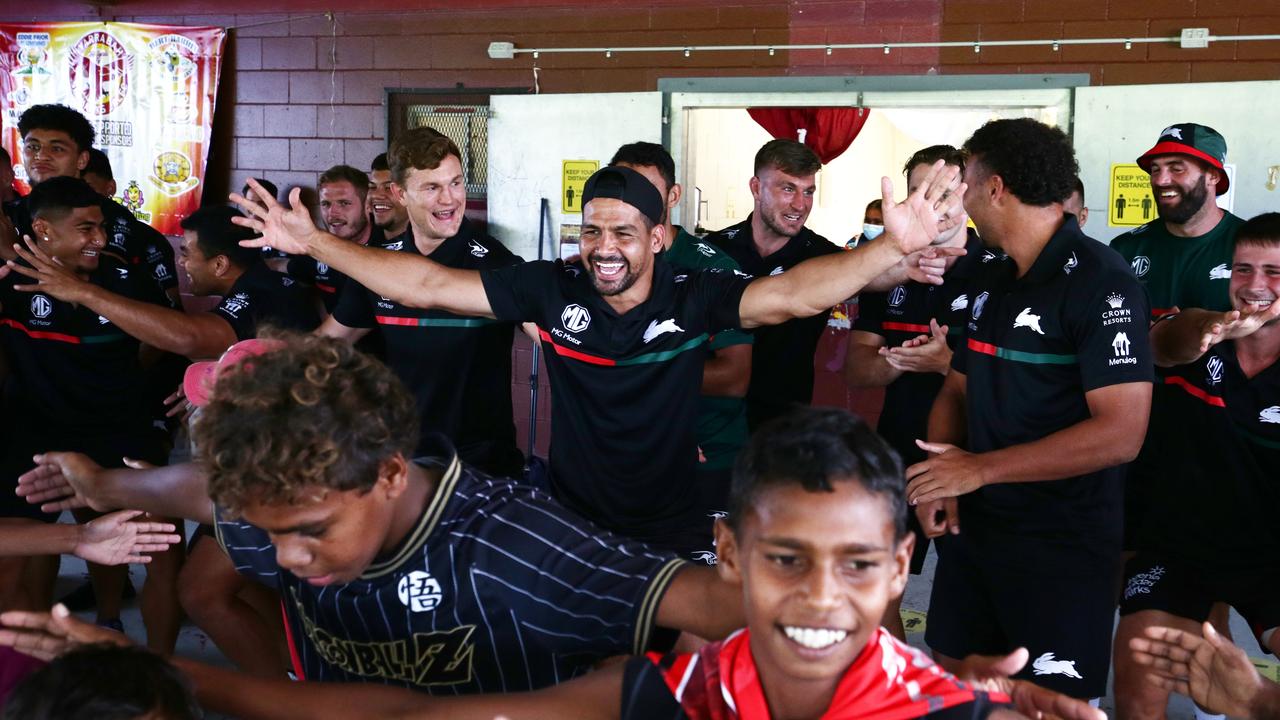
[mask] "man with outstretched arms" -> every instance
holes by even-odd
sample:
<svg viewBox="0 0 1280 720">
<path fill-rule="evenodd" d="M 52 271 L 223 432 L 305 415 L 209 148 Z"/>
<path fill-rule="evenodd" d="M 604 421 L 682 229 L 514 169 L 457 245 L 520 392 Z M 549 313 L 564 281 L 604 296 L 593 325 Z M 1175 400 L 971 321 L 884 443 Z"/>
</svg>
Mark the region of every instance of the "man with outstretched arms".
<svg viewBox="0 0 1280 720">
<path fill-rule="evenodd" d="M 387 363 L 415 394 L 424 444 L 436 432 L 448 435 L 464 461 L 496 476 L 520 475 L 524 460 L 516 445 L 511 393 L 513 324 L 488 317 L 413 307 L 369 289 L 358 281 L 345 283 L 331 316 L 320 326 L 320 333 L 356 342 L 376 331 L 381 337 Z M 445 266 L 467 270 L 495 269 L 521 262 L 507 248 L 463 217 L 467 194 L 461 178 L 461 153 L 451 139 L 427 127 L 405 131 L 392 144 L 387 162 L 397 200 L 408 213 L 408 228 L 381 246 L 386 250 L 410 256 L 427 257 Z M 442 208 L 450 213 L 446 219 L 439 217 Z"/>
<path fill-rule="evenodd" d="M 709 338 L 705 352 L 697 429 L 699 460 L 697 469 L 700 504 L 709 517 L 722 516 L 727 506 L 730 472 L 734 459 L 747 440 L 748 434 L 744 397 L 750 382 L 753 335 L 747 332 L 729 329 L 718 332 Z M 679 273 L 713 269 L 732 272 L 739 269 L 738 264 L 725 253 L 671 223 L 671 211 L 680 201 L 682 188 L 675 180 L 675 164 L 669 153 L 658 143 L 636 142 L 623 146 L 616 151 L 609 165 L 630 167 L 649 179 L 665 198 L 663 256 Z M 703 558 L 714 563 L 714 552 L 709 541 Z"/>
<path fill-rule="evenodd" d="M 657 253 L 663 246 L 663 197 L 648 179 L 626 167 L 600 169 L 585 186 L 581 262 L 543 261 L 484 271 L 454 269 L 410 254 L 367 249 L 341 242 L 303 222 L 306 210 L 295 203 L 289 210 L 273 202 L 244 222 L 267 233 L 265 243 L 294 252 L 306 252 L 348 274 L 373 291 L 405 305 L 442 309 L 462 315 L 536 324 L 545 349 L 554 394 L 550 484 L 558 500 L 607 529 L 683 553 L 704 552 L 708 522 L 697 506 L 695 488 L 697 402 L 703 367 L 701 349 L 713 333 L 726 329 L 755 327 L 813 314 L 845 298 L 962 219 L 948 215 L 960 201 L 950 192 L 958 173 L 938 165 L 915 194 L 902 203 L 886 207 L 887 240 L 870 247 L 815 260 L 793 272 L 754 281 L 731 272 L 702 272 L 678 276 Z M 462 213 L 461 205 L 436 205 L 430 214 L 432 221 L 446 224 Z"/>
</svg>

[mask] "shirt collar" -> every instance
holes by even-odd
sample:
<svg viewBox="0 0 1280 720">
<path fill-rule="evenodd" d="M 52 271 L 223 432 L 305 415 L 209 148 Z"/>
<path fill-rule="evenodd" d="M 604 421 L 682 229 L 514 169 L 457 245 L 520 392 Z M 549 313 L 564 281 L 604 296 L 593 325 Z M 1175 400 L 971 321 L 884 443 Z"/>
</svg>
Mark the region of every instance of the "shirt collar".
<svg viewBox="0 0 1280 720">
<path fill-rule="evenodd" d="M 1025 275 L 1021 278 L 1021 282 L 1038 284 L 1047 282 L 1062 270 L 1063 266 L 1068 260 L 1073 249 L 1083 241 L 1089 240 L 1082 232 L 1074 215 L 1064 213 L 1062 223 L 1052 236 Z"/>
</svg>

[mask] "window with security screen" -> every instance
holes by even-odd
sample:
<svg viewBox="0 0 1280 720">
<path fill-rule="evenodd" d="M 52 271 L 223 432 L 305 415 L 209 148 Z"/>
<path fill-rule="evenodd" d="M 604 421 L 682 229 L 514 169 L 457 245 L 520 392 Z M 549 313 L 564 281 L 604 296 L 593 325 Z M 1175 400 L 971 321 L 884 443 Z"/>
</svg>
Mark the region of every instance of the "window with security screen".
<svg viewBox="0 0 1280 720">
<path fill-rule="evenodd" d="M 481 199 L 487 197 L 487 149 L 489 106 L 483 105 L 411 105 L 406 107 L 406 130 L 425 126 L 430 127 L 451 138 L 461 151 L 461 158 L 468 199 Z"/>
<path fill-rule="evenodd" d="M 405 130 L 426 126 L 445 134 L 455 142 L 461 153 L 469 208 L 484 208 L 487 201 L 488 122 L 490 114 L 489 98 L 496 94 L 522 94 L 528 92 L 528 88 L 497 88 L 473 89 L 460 87 L 451 89 L 387 89 L 388 124 L 387 131 L 389 141 Z"/>
</svg>

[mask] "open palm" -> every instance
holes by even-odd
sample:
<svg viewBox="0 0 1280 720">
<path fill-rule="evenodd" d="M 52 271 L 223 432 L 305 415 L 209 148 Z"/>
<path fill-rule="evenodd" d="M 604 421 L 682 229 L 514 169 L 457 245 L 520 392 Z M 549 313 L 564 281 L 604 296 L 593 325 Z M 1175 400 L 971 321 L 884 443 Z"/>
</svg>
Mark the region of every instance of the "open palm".
<svg viewBox="0 0 1280 720">
<path fill-rule="evenodd" d="M 291 190 L 288 197 L 288 207 L 279 203 L 253 179 L 249 179 L 248 184 L 256 197 L 252 200 L 235 193 L 230 194 L 230 199 L 239 205 L 248 213 L 247 217 L 233 219 L 233 223 L 256 230 L 262 237 L 240 242 L 242 246 L 257 248 L 268 246 L 292 254 L 307 254 L 310 244 L 310 239 L 319 233 L 307 208 L 301 201 L 301 189 L 296 187 Z"/>
<path fill-rule="evenodd" d="M 966 185 L 958 182 L 960 170 L 939 160 L 916 189 L 902 202 L 894 204 L 892 182 L 888 177 L 882 178 L 882 204 L 886 236 L 891 237 L 901 252 L 905 255 L 924 249 L 934 242 L 942 233 L 966 221 L 961 202 Z"/>
<path fill-rule="evenodd" d="M 181 537 L 174 533 L 175 525 L 165 523 L 131 520 L 142 513 L 136 510 L 124 510 L 97 518 L 82 526 L 80 539 L 75 548 L 74 554 L 88 561 L 104 565 L 112 565 L 150 562 L 150 558 L 146 553 L 164 552 L 171 545 L 181 541 Z"/>
</svg>

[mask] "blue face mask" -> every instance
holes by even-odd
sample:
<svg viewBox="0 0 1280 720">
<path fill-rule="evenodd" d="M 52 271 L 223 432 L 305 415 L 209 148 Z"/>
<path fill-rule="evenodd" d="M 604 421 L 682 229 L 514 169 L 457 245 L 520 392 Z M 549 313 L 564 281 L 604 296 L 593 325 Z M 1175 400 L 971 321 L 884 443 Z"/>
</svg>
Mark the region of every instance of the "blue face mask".
<svg viewBox="0 0 1280 720">
<path fill-rule="evenodd" d="M 862 231 L 862 240 L 873 240 L 882 234 L 885 226 L 876 224 L 864 223 Z"/>
</svg>

